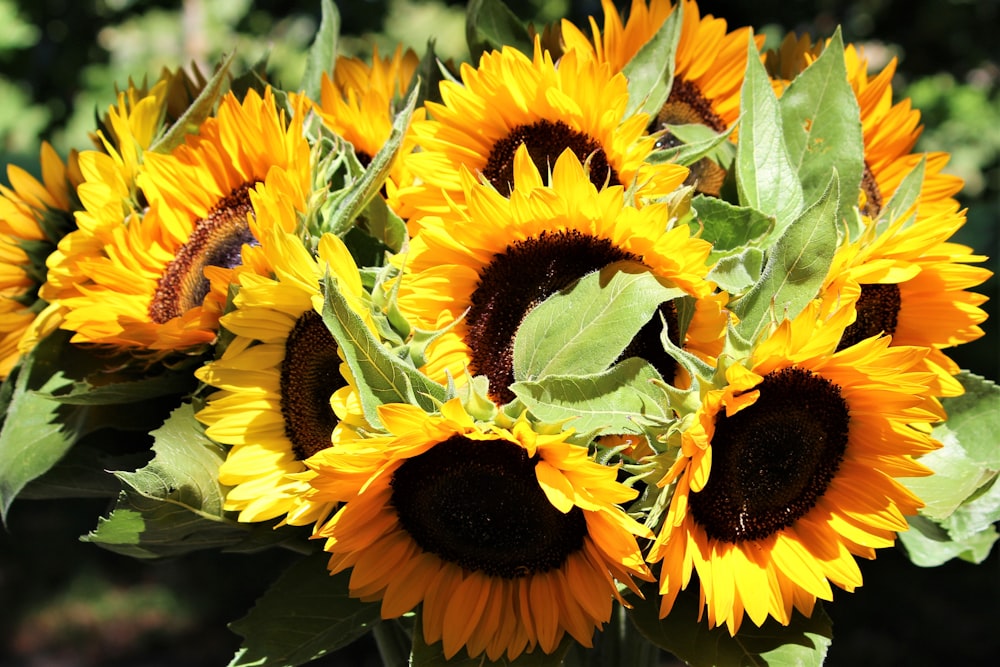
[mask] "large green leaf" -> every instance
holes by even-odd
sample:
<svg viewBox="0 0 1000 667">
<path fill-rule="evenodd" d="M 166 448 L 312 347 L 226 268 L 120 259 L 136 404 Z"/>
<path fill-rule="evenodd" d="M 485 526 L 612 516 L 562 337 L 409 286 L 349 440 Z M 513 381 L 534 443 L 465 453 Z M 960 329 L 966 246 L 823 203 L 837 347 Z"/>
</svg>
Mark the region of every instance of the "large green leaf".
<svg viewBox="0 0 1000 667">
<path fill-rule="evenodd" d="M 246 537 L 247 527 L 225 517 L 223 511 L 225 490 L 218 481 L 218 469 L 225 457 L 224 449 L 206 437 L 189 403 L 174 411 L 161 428 L 154 431 L 153 460 L 135 472 L 120 471 L 115 473 L 123 488 L 112 514 L 100 519 L 97 528 L 83 539 L 119 553 L 139 558 L 152 558 L 178 555 L 201 549 L 224 547 L 238 543 Z"/>
<path fill-rule="evenodd" d="M 946 519 L 966 501 L 994 478 L 1000 470 L 1000 449 L 996 445 L 996 435 L 1000 430 L 1000 388 L 992 382 L 971 373 L 964 372 L 957 377 L 965 389 L 964 395 L 941 400 L 949 416 L 946 422 L 935 427 L 932 435 L 942 443 L 942 447 L 921 457 L 920 462 L 935 472 L 932 476 L 903 479 L 904 483 L 926 503 L 920 514 L 939 521 Z"/>
<path fill-rule="evenodd" d="M 340 17 L 339 12 L 335 4 L 329 0 L 321 0 L 321 21 L 316 35 L 307 55 L 305 70 L 301 82 L 300 88 L 311 100 L 320 100 L 321 82 L 324 73 L 332 73 L 337 55 L 337 50 L 340 27 Z"/>
<path fill-rule="evenodd" d="M 671 418 L 662 391 L 652 384 L 653 379 L 663 381 L 658 372 L 646 361 L 634 357 L 622 361 L 606 371 L 586 376 L 548 376 L 536 381 L 515 382 L 510 389 L 539 420 L 552 423 L 570 419 L 567 425 L 583 433 L 597 432 L 603 434 L 640 433 L 645 415 L 651 415 L 661 421 Z"/>
<path fill-rule="evenodd" d="M 677 47 L 681 31 L 683 12 L 683 5 L 679 2 L 660 27 L 623 68 L 623 72 L 628 80 L 629 99 L 626 113 L 630 116 L 638 112 L 646 113 L 654 120 L 668 97 L 673 81 Z"/>
<path fill-rule="evenodd" d="M 80 381 L 74 382 L 68 389 L 57 394 L 44 394 L 51 400 L 68 405 L 115 406 L 139 403 L 168 396 L 185 396 L 196 388 L 197 381 L 193 373 L 194 369 L 204 361 L 199 358 L 194 358 L 174 368 L 168 369 L 153 367 L 146 369 L 145 375 L 101 373 L 86 376 Z"/>
<path fill-rule="evenodd" d="M 756 336 L 768 323 L 772 315 L 778 319 L 793 318 L 816 296 L 832 262 L 837 242 L 837 216 L 839 197 L 838 181 L 835 172 L 824 193 L 816 203 L 807 209 L 787 228 L 770 253 L 760 279 L 748 293 L 731 305 L 731 309 L 741 320 L 736 330 L 747 340 L 754 340 Z"/>
<path fill-rule="evenodd" d="M 736 156 L 736 179 L 739 202 L 776 219 L 775 235 L 780 235 L 799 215 L 805 203 L 804 193 L 796 168 L 792 165 L 784 138 L 782 118 L 778 102 L 751 35 L 748 39 L 748 63 L 741 93 L 741 117 Z"/>
<path fill-rule="evenodd" d="M 321 552 L 298 561 L 287 569 L 256 603 L 246 616 L 230 624 L 231 629 L 244 638 L 241 647 L 228 667 L 291 667 L 309 662 L 346 645 L 370 631 L 380 618 L 380 603 L 362 602 L 348 594 L 350 571 L 331 576 L 327 569 L 328 554 Z"/>
<path fill-rule="evenodd" d="M 647 269 L 633 262 L 617 262 L 585 276 L 568 288 L 552 295 L 527 314 L 520 326 L 515 337 L 513 353 L 514 378 L 518 381 L 534 381 L 549 375 L 588 375 L 602 372 L 615 362 L 642 326 L 651 320 L 659 305 L 684 294 L 681 290 L 666 287 Z"/>
<path fill-rule="evenodd" d="M 525 25 L 502 0 L 470 0 L 466 12 L 466 38 L 471 61 L 476 64 L 484 51 L 499 50 L 505 45 L 513 47 L 530 56 L 533 52 L 532 39 Z"/>
<path fill-rule="evenodd" d="M 464 649 L 449 659 L 445 657 L 442 641 L 428 645 L 424 640 L 421 621 L 418 613 L 413 635 L 413 648 L 409 663 L 410 667 L 559 667 L 573 641 L 567 633 L 553 654 L 547 654 L 539 649 L 529 653 L 523 653 L 514 660 L 509 660 L 505 654 L 495 661 L 488 660 L 485 654 L 472 659 Z"/>
<path fill-rule="evenodd" d="M 899 540 L 903 547 L 908 558 L 915 564 L 922 567 L 937 567 L 955 558 L 978 564 L 983 562 L 989 555 L 998 538 L 996 528 L 992 525 L 985 529 L 964 539 L 956 540 L 942 526 L 928 518 L 922 516 L 908 517 L 910 529 L 899 534 Z"/>
<path fill-rule="evenodd" d="M 371 424 L 380 424 L 376 407 L 388 403 L 407 403 L 420 406 L 427 410 L 433 409 L 435 400 L 442 402 L 445 398 L 445 389 L 422 374 L 381 345 L 360 317 L 350 307 L 332 278 L 324 280 L 325 300 L 323 315 L 324 322 L 337 342 L 358 384 L 358 388 L 365 414 Z"/>
<path fill-rule="evenodd" d="M 1000 449 L 997 445 L 997 435 L 1000 431 L 1000 387 L 992 381 L 967 371 L 963 371 L 957 377 L 965 392 L 960 396 L 942 399 L 942 403 L 947 413 L 947 427 L 952 433 L 956 434 L 963 449 L 970 460 L 990 470 L 1000 471 Z"/>
<path fill-rule="evenodd" d="M 926 504 L 921 510 L 921 514 L 937 521 L 947 518 L 969 497 L 996 475 L 996 471 L 991 471 L 971 459 L 964 448 L 958 435 L 946 425 L 940 425 L 934 429 L 934 436 L 941 442 L 942 447 L 921 457 L 919 462 L 934 471 L 934 474 L 926 477 L 904 478 L 900 480 Z"/>
<path fill-rule="evenodd" d="M 841 32 L 838 28 L 828 42 L 820 57 L 794 79 L 785 91 L 779 101 L 784 130 L 783 136 L 793 168 L 797 169 L 806 202 L 814 201 L 825 191 L 831 171 L 839 174 L 842 195 L 837 219 L 849 225 L 850 238 L 857 238 L 860 230 L 855 227 L 858 217 L 854 212 L 864 168 L 864 148 L 859 106 L 847 76 Z"/>
<path fill-rule="evenodd" d="M 957 377 L 966 391 L 962 396 L 942 399 L 949 420 L 934 427 L 933 435 L 943 446 L 919 459 L 921 463 L 935 472 L 930 476 L 900 480 L 925 503 L 918 517 L 910 517 L 911 529 L 899 537 L 911 560 L 921 566 L 935 566 L 955 557 L 980 563 L 988 554 L 997 537 L 995 525 L 1000 519 L 1000 484 L 997 479 L 1000 468 L 1000 449 L 996 445 L 996 434 L 1000 428 L 1000 387 L 981 377 L 964 371 Z"/>
<path fill-rule="evenodd" d="M 51 468 L 44 474 L 28 483 L 22 490 L 18 497 L 24 499 L 103 498 L 116 498 L 121 490 L 121 485 L 111 470 L 131 469 L 145 464 L 149 457 L 147 452 L 115 457 L 109 455 L 97 447 L 91 445 L 91 441 L 99 438 L 101 434 L 97 433 L 77 443 Z"/>
<path fill-rule="evenodd" d="M 738 633 L 732 637 L 725 626 L 709 629 L 706 620 L 699 620 L 697 582 L 679 595 L 671 612 L 664 618 L 659 618 L 659 598 L 653 585 L 647 586 L 644 600 L 630 599 L 634 606 L 630 616 L 644 637 L 694 667 L 743 667 L 747 666 L 804 667 L 822 665 L 831 642 L 832 623 L 818 601 L 811 617 L 804 617 L 796 611 L 787 627 L 770 618 L 759 628 L 746 618 Z"/>
<path fill-rule="evenodd" d="M 28 483 L 42 476 L 61 460 L 74 444 L 88 434 L 108 426 L 125 429 L 143 428 L 150 418 L 158 419 L 157 404 L 143 404 L 145 409 L 123 411 L 117 406 L 64 405 L 53 397 L 71 390 L 78 378 L 66 375 L 68 369 L 87 364 L 80 361 L 81 351 L 68 343 L 69 332 L 57 331 L 40 342 L 23 360 L 4 384 L 4 392 L 7 403 L 0 432 L 0 515 L 5 519 L 11 504 Z"/>
</svg>

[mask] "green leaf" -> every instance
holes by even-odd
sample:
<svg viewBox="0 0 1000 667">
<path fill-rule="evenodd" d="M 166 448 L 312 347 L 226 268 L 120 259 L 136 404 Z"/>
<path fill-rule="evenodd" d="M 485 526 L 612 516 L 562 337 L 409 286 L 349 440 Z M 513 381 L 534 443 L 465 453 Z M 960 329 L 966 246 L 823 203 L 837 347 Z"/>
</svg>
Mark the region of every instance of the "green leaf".
<svg viewBox="0 0 1000 667">
<path fill-rule="evenodd" d="M 328 554 L 321 552 L 297 561 L 283 573 L 256 603 L 246 616 L 230 624 L 232 630 L 244 638 L 240 649 L 228 667 L 289 667 L 306 663 L 344 646 L 367 633 L 380 621 L 380 604 L 362 602 L 348 594 L 350 571 L 331 576 L 327 569 Z"/>
<path fill-rule="evenodd" d="M 709 264 L 725 256 L 742 251 L 746 246 L 755 245 L 768 234 L 774 224 L 774 218 L 752 208 L 733 205 L 719 198 L 696 195 L 691 202 L 696 221 L 702 228 L 701 238 L 712 243 L 712 251 L 709 258 Z"/>
<path fill-rule="evenodd" d="M 670 162 L 687 166 L 691 166 L 703 158 L 707 157 L 722 165 L 730 164 L 736 149 L 729 140 L 729 132 L 717 133 L 707 126 L 700 124 L 672 125 L 660 123 L 674 137 L 683 143 L 679 145 L 657 150 L 647 156 L 646 161 L 653 164 Z"/>
<path fill-rule="evenodd" d="M 550 423 L 570 419 L 569 426 L 582 433 L 598 432 L 604 434 L 641 433 L 644 415 L 651 415 L 663 421 L 670 418 L 662 392 L 650 382 L 662 379 L 658 372 L 645 360 L 633 357 L 620 362 L 605 372 L 584 376 L 548 376 L 536 381 L 515 382 L 511 387 L 512 391 L 537 418 Z"/>
<path fill-rule="evenodd" d="M 400 147 L 415 106 L 418 90 L 414 89 L 410 94 L 403 109 L 395 116 L 390 136 L 373 158 L 358 180 L 352 183 L 342 196 L 330 199 L 323 230 L 342 235 L 352 227 L 360 214 L 367 208 L 374 198 L 380 197 L 379 192 L 387 176 Z"/>
<path fill-rule="evenodd" d="M 194 368 L 202 363 L 202 359 L 195 359 L 190 363 L 184 364 L 177 369 L 166 370 L 155 368 L 148 369 L 146 376 L 134 377 L 118 376 L 101 374 L 88 377 L 82 381 L 73 383 L 69 390 L 58 394 L 46 394 L 48 398 L 59 403 L 74 405 L 123 405 L 132 404 L 168 396 L 181 396 L 189 393 L 198 385 L 193 373 Z M 102 384 L 93 384 L 94 378 L 100 379 Z"/>
<path fill-rule="evenodd" d="M 406 91 L 408 96 L 415 88 L 417 92 L 416 106 L 421 108 L 427 101 L 440 102 L 440 82 L 446 79 L 444 66 L 437 57 L 434 46 L 435 42 L 432 37 L 428 42 L 425 53 L 417 67 L 410 84 L 410 90 Z"/>
<path fill-rule="evenodd" d="M 144 467 L 134 472 L 115 472 L 123 489 L 110 516 L 100 519 L 97 528 L 83 539 L 119 553 L 138 558 L 152 558 L 178 555 L 201 549 L 224 547 L 238 542 L 246 536 L 247 527 L 223 517 L 224 489 L 217 480 L 218 468 L 225 458 L 224 449 L 206 437 L 189 403 L 175 410 L 160 429 L 154 431 L 153 459 Z"/>
<path fill-rule="evenodd" d="M 819 601 L 809 619 L 796 612 L 787 627 L 770 618 L 759 628 L 746 618 L 734 638 L 725 626 L 709 629 L 706 620 L 699 621 L 699 598 L 696 582 L 679 595 L 671 612 L 664 618 L 659 618 L 659 598 L 653 585 L 646 586 L 645 600 L 630 599 L 634 606 L 630 617 L 644 637 L 694 667 L 794 666 L 803 667 L 822 665 L 831 642 L 832 624 Z"/>
<path fill-rule="evenodd" d="M 742 294 L 761 278 L 764 254 L 761 249 L 754 247 L 748 247 L 738 254 L 725 256 L 719 259 L 706 278 L 715 282 L 720 289 L 728 292 L 732 295 Z"/>
<path fill-rule="evenodd" d="M 625 114 L 631 116 L 638 112 L 645 113 L 650 116 L 651 121 L 655 121 L 661 108 L 669 96 L 674 76 L 675 56 L 682 26 L 683 5 L 679 2 L 657 31 L 624 66 L 622 71 L 628 79 L 629 98 Z"/>
<path fill-rule="evenodd" d="M 358 227 L 380 245 L 390 252 L 395 253 L 399 252 L 407 238 L 407 230 L 405 222 L 390 208 L 380 195 L 372 199 L 358 222 Z M 376 258 L 378 260 L 366 266 L 380 266 L 385 264 L 384 251 L 383 256 Z"/>
<path fill-rule="evenodd" d="M 660 649 L 644 638 L 628 618 L 628 613 L 622 605 L 617 603 L 613 606 L 611 619 L 593 638 L 593 647 L 588 648 L 574 642 L 569 649 L 563 663 L 563 667 L 659 667 L 665 664 L 662 658 Z"/>
<path fill-rule="evenodd" d="M 888 202 L 884 205 L 879 213 L 876 231 L 880 234 L 909 210 L 917 204 L 923 187 L 926 167 L 926 157 L 922 156 L 919 163 L 902 180 Z"/>
<path fill-rule="evenodd" d="M 961 396 L 942 399 L 942 403 L 948 416 L 946 423 L 949 430 L 957 436 L 962 447 L 971 461 L 994 471 L 1000 470 L 1000 449 L 997 445 L 997 435 L 1000 431 L 1000 387 L 992 381 L 967 371 L 962 371 L 957 377 L 965 391 Z"/>
<path fill-rule="evenodd" d="M 657 277 L 636 262 L 621 261 L 586 275 L 569 287 L 552 295 L 528 313 L 519 327 L 514 341 L 513 356 L 514 378 L 518 381 L 533 381 L 549 375 L 588 375 L 602 372 L 615 362 L 642 326 L 648 322 L 661 304 L 683 295 L 682 290 L 665 287 Z"/>
<path fill-rule="evenodd" d="M 570 646 L 575 643 L 567 633 L 553 654 L 547 654 L 539 649 L 529 653 L 523 653 L 514 660 L 509 660 L 506 654 L 496 661 L 488 660 L 485 654 L 475 658 L 469 657 L 467 651 L 461 650 L 449 660 L 444 654 L 443 643 L 439 642 L 429 645 L 424 641 L 421 618 L 418 613 L 413 634 L 413 648 L 410 660 L 410 667 L 559 667 Z"/>
<path fill-rule="evenodd" d="M 839 176 L 842 195 L 837 219 L 849 225 L 855 225 L 858 218 L 854 212 L 864 169 L 864 148 L 859 106 L 847 76 L 841 32 L 839 26 L 819 57 L 790 83 L 779 101 L 784 130 L 783 136 L 793 168 L 797 170 L 806 202 L 814 201 L 824 192 L 831 172 L 835 170 Z M 849 227 L 850 238 L 858 238 L 860 230 L 855 227 Z"/>
<path fill-rule="evenodd" d="M 340 15 L 335 4 L 328 0 L 321 0 L 321 19 L 319 28 L 313 42 L 308 51 L 305 68 L 300 88 L 311 100 L 320 100 L 321 83 L 323 74 L 332 72 L 336 60 L 338 40 L 340 28 Z"/>
<path fill-rule="evenodd" d="M 966 391 L 962 396 L 941 399 L 948 416 L 947 422 L 934 426 L 933 435 L 943 446 L 921 457 L 919 462 L 934 471 L 932 476 L 902 479 L 903 483 L 926 503 L 920 514 L 939 521 L 944 520 L 995 478 L 1000 468 L 1000 453 L 996 444 L 996 433 L 1000 432 L 1000 387 L 990 381 L 964 370 L 957 377 Z"/>
<path fill-rule="evenodd" d="M 224 94 L 228 84 L 228 75 L 235 58 L 235 50 L 223 59 L 210 80 L 206 84 L 197 97 L 181 116 L 164 134 L 151 144 L 148 150 L 157 153 L 169 153 L 178 146 L 184 143 L 186 137 L 189 133 L 197 131 L 206 118 L 211 116 L 218 101 Z"/>
<path fill-rule="evenodd" d="M 525 25 L 502 0 L 470 0 L 466 12 L 466 36 L 471 62 L 476 63 L 485 51 L 500 50 L 504 45 L 513 47 L 530 57 L 533 52 L 533 41 Z"/>
<path fill-rule="evenodd" d="M 69 332 L 57 331 L 40 342 L 23 360 L 16 374 L 12 374 L 13 384 L 5 383 L 4 393 L 10 392 L 0 435 L 0 517 L 5 521 L 11 504 L 26 484 L 41 476 L 53 467 L 80 438 L 104 425 L 103 419 L 109 416 L 85 407 L 64 406 L 49 397 L 70 387 L 73 381 L 65 376 L 62 370 L 68 347 Z"/>
<path fill-rule="evenodd" d="M 28 483 L 19 494 L 19 498 L 26 499 L 97 498 L 116 498 L 121 490 L 121 484 L 111 471 L 144 465 L 148 458 L 148 452 L 125 457 L 111 457 L 96 447 L 88 446 L 85 441 L 77 444 L 68 451 L 66 455 L 44 474 Z"/>
<path fill-rule="evenodd" d="M 942 443 L 942 447 L 923 456 L 918 460 L 921 464 L 933 470 L 934 474 L 926 477 L 900 478 L 901 482 L 921 499 L 926 504 L 919 513 L 934 520 L 943 520 L 952 514 L 959 506 L 993 477 L 996 473 L 985 468 L 980 464 L 970 459 L 958 436 L 947 424 L 934 427 L 933 436 Z"/>
<path fill-rule="evenodd" d="M 994 524 L 1000 521 L 1000 484 L 995 474 L 988 482 L 978 489 L 972 497 L 964 502 L 961 506 L 941 523 L 953 540 L 966 540 L 993 528 Z"/>
<path fill-rule="evenodd" d="M 434 409 L 435 401 L 444 401 L 445 389 L 425 376 L 382 346 L 362 320 L 350 307 L 336 285 L 336 281 L 328 276 L 324 282 L 325 298 L 323 320 L 340 347 L 357 382 L 363 408 L 369 423 L 376 425 L 380 424 L 377 413 L 377 406 L 388 403 L 407 403 L 420 406 L 428 411 Z"/>
<path fill-rule="evenodd" d="M 900 533 L 898 537 L 909 559 L 915 564 L 922 567 L 937 567 L 955 558 L 978 564 L 983 562 L 989 555 L 999 536 L 993 525 L 980 532 L 961 540 L 954 540 L 943 527 L 924 516 L 907 517 L 911 530 Z"/>
<path fill-rule="evenodd" d="M 766 326 L 773 314 L 776 319 L 793 318 L 816 296 L 832 262 L 837 242 L 837 214 L 839 198 L 839 184 L 835 172 L 824 193 L 816 204 L 807 209 L 786 230 L 770 253 L 760 280 L 742 297 L 730 306 L 740 320 L 737 330 L 745 339 L 752 340 Z"/>
<path fill-rule="evenodd" d="M 741 119 L 736 154 L 736 179 L 739 202 L 776 219 L 775 235 L 781 234 L 787 226 L 798 217 L 804 205 L 804 195 L 797 171 L 791 162 L 783 136 L 782 119 L 778 102 L 751 35 L 748 40 L 748 64 L 741 92 Z"/>
</svg>

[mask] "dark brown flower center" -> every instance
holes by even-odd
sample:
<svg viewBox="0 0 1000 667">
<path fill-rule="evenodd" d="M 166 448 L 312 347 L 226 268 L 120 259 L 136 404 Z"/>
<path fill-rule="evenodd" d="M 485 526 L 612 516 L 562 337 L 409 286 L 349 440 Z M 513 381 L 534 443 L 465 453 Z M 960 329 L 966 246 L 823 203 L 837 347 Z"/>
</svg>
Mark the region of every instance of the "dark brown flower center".
<svg viewBox="0 0 1000 667">
<path fill-rule="evenodd" d="M 540 487 L 535 474 L 538 457 L 530 458 L 522 447 L 504 440 L 474 440 L 455 435 L 424 453 L 402 463 L 393 475 L 391 501 L 402 527 L 421 548 L 467 570 L 481 572 L 487 576 L 511 579 L 547 572 L 562 567 L 569 556 L 583 548 L 587 527 L 583 511 L 575 506 L 565 515 L 551 504 Z"/>
<path fill-rule="evenodd" d="M 709 538 L 731 543 L 763 539 L 791 525 L 810 510 L 827 489 L 843 458 L 848 442 L 849 410 L 838 385 L 805 369 L 785 368 L 767 374 L 758 386 L 760 394 L 756 402 L 729 418 L 722 412 L 716 416 L 715 432 L 711 440 L 712 460 L 708 482 L 700 492 L 690 494 L 689 509 L 694 519 L 705 531 Z"/>
<path fill-rule="evenodd" d="M 210 288 L 209 280 L 204 276 L 204 269 L 209 266 L 232 268 L 241 264 L 241 249 L 244 244 L 257 244 L 248 226 L 247 218 L 253 211 L 248 193 L 253 184 L 246 184 L 233 190 L 230 195 L 218 202 L 205 219 L 198 221 L 189 239 L 178 251 L 174 259 L 168 263 L 158 283 L 149 307 L 150 320 L 158 324 L 163 324 L 195 307 L 201 306 Z"/>
<path fill-rule="evenodd" d="M 837 351 L 851 346 L 867 338 L 884 333 L 893 335 L 898 325 L 898 316 L 901 306 L 901 293 L 898 284 L 862 284 L 861 295 L 856 305 L 857 316 L 855 322 L 846 328 L 837 347 Z"/>
<path fill-rule="evenodd" d="M 699 123 L 708 126 L 717 133 L 722 132 L 727 128 L 725 122 L 714 110 L 710 102 L 702 93 L 696 84 L 682 79 L 674 79 L 670 93 L 655 120 L 657 130 L 664 125 L 673 125 Z"/>
<path fill-rule="evenodd" d="M 640 261 L 638 257 L 613 245 L 610 240 L 585 235 L 575 230 L 549 232 L 544 230 L 539 236 L 510 244 L 481 271 L 479 283 L 470 298 L 471 306 L 466 318 L 468 330 L 465 341 L 470 350 L 470 372 L 488 377 L 491 397 L 500 404 L 513 400 L 514 394 L 509 388 L 514 381 L 513 366 L 514 337 L 519 326 L 529 311 L 553 294 L 567 287 L 577 279 L 617 261 L 625 260 Z M 631 343 L 625 356 L 640 356 L 654 365 L 668 382 L 673 380 L 676 364 L 664 350 L 658 336 L 663 329 L 658 313 Z M 671 302 L 660 307 L 667 318 L 671 340 L 678 344 L 676 312 Z"/>
<path fill-rule="evenodd" d="M 871 218 L 876 218 L 881 211 L 884 203 L 881 192 L 871 169 L 866 161 L 864 167 L 863 175 L 861 185 L 861 189 L 865 196 L 865 203 L 861 213 Z"/>
<path fill-rule="evenodd" d="M 335 340 L 318 314 L 310 309 L 299 317 L 285 341 L 285 354 L 280 371 L 280 403 L 286 435 L 292 443 L 296 460 L 303 460 L 331 445 L 331 437 L 338 420 L 329 402 L 335 391 L 347 385 L 340 372 L 340 358 Z"/>
<path fill-rule="evenodd" d="M 524 143 L 532 160 L 542 175 L 547 174 L 561 153 L 569 147 L 581 162 L 589 160 L 590 179 L 599 189 L 607 182 L 613 185 L 619 184 L 618 174 L 608 162 L 604 149 L 594 138 L 574 130 L 562 121 L 539 120 L 534 123 L 515 127 L 503 138 L 495 142 L 482 172 L 500 193 L 509 195 L 513 187 L 514 152 Z"/>
<path fill-rule="evenodd" d="M 656 132 L 669 125 L 696 124 L 706 125 L 716 132 L 723 132 L 726 128 L 725 122 L 713 109 L 711 103 L 701 92 L 697 85 L 682 79 L 675 79 L 669 96 L 649 128 L 649 132 Z M 720 194 L 727 172 L 714 161 L 706 157 L 699 160 L 691 166 L 685 185 L 693 185 L 697 192 L 716 197 Z M 656 149 L 675 147 L 682 143 L 667 130 L 658 140 L 655 145 Z"/>
</svg>

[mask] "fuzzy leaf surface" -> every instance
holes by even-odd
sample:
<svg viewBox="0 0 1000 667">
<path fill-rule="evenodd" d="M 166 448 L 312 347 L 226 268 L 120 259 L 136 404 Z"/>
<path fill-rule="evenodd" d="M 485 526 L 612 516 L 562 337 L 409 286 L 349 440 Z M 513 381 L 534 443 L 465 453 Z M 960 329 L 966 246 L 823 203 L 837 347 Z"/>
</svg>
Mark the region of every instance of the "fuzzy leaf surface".
<svg viewBox="0 0 1000 667">
<path fill-rule="evenodd" d="M 602 372 L 615 362 L 642 326 L 651 320 L 659 305 L 684 294 L 682 290 L 666 287 L 651 273 L 640 265 L 630 262 L 616 262 L 603 269 L 588 274 L 569 287 L 550 296 L 526 315 L 516 334 L 513 353 L 514 376 L 516 381 L 534 381 L 549 375 L 588 375 Z"/>
<path fill-rule="evenodd" d="M 663 393 L 652 384 L 652 380 L 662 380 L 660 374 L 645 360 L 633 357 L 623 360 L 606 371 L 586 376 L 548 376 L 536 381 L 515 382 L 510 389 L 537 418 L 549 423 L 570 419 L 567 425 L 581 432 L 607 434 L 637 433 L 642 431 L 641 423 L 646 414 L 665 420 L 671 416 L 663 398 Z"/>
<path fill-rule="evenodd" d="M 837 219 L 850 224 L 850 238 L 857 238 L 859 231 L 854 225 L 857 220 L 854 210 L 858 203 L 858 195 L 864 167 L 864 149 L 859 106 L 847 76 L 841 32 L 838 27 L 819 57 L 793 80 L 779 100 L 784 131 L 783 135 L 792 165 L 798 173 L 806 202 L 812 202 L 822 195 L 828 183 L 830 173 L 835 170 L 839 176 L 842 193 Z"/>
</svg>

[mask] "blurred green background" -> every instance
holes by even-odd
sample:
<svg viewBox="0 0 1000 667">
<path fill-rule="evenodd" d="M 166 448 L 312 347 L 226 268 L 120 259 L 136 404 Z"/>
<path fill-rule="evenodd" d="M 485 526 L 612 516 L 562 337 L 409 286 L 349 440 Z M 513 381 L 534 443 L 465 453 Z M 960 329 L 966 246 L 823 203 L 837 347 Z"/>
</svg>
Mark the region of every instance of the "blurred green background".
<svg viewBox="0 0 1000 667">
<path fill-rule="evenodd" d="M 66 502 L 18 500 L 0 537 L 0 667 L 225 665 L 240 642 L 224 626 L 243 614 L 291 556 L 270 552 L 252 556 L 210 553 L 143 564 L 74 540 L 94 527 L 95 518 L 106 509 L 103 501 Z M 197 65 L 207 72 L 222 53 L 237 51 L 237 70 L 266 58 L 277 83 L 294 88 L 304 68 L 304 54 L 318 25 L 321 3 L 271 0 L 0 0 L 0 164 L 15 163 L 37 173 L 39 141 L 46 138 L 64 156 L 70 148 L 89 148 L 88 132 L 128 79 L 156 78 L 161 68 Z M 953 156 L 948 170 L 966 180 L 960 198 L 969 218 L 958 240 L 989 256 L 988 267 L 1000 274 L 1000 39 L 1000 0 L 819 0 L 815 2 L 704 0 L 701 10 L 727 19 L 732 27 L 750 25 L 776 42 L 789 30 L 827 37 L 839 23 L 848 41 L 863 44 L 876 69 L 894 55 L 900 58 L 894 89 L 922 111 L 925 128 L 917 149 L 947 151 Z M 992 665 L 1000 660 L 1000 556 L 995 552 L 979 567 L 959 561 L 923 571 L 891 551 L 862 566 L 867 583 L 853 595 L 840 593 L 828 608 L 836 624 L 829 665 Z M 464 2 L 405 0 L 337 1 L 342 19 L 341 52 L 365 56 L 376 42 L 384 53 L 401 43 L 421 52 L 430 37 L 443 58 L 465 59 Z M 1000 346 L 996 310 L 1000 290 L 996 276 L 978 290 L 990 296 L 986 337 L 952 351 L 960 365 L 995 380 L 1000 377 Z M 521 18 L 541 24 L 566 16 L 583 26 L 588 15 L 601 13 L 599 0 L 512 0 L 507 3 Z M 372 642 L 366 639 L 316 663 L 326 665 L 378 665 Z"/>
</svg>

